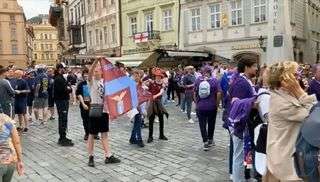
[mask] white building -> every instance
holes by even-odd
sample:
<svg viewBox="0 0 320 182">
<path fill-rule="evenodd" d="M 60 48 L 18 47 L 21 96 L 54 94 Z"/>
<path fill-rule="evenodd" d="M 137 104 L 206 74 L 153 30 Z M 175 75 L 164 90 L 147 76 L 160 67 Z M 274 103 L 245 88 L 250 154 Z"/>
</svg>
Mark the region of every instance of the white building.
<svg viewBox="0 0 320 182">
<path fill-rule="evenodd" d="M 267 44 L 268 31 L 271 31 L 268 25 L 269 17 L 269 0 L 182 0 L 181 13 L 180 49 L 189 50 L 209 50 L 215 54 L 229 59 L 235 62 L 244 53 L 257 57 L 260 63 L 267 63 L 265 48 Z M 310 63 L 320 62 L 320 0 L 286 0 L 286 5 L 289 6 L 290 14 L 286 17 L 290 18 L 291 25 L 295 60 L 299 62 Z"/>
<path fill-rule="evenodd" d="M 120 28 L 119 24 L 120 20 L 119 15 L 119 0 L 85 0 L 85 4 L 86 14 L 85 16 L 86 20 L 86 26 L 87 48 L 87 54 L 95 55 L 99 55 L 114 56 L 120 55 L 120 34 L 119 32 Z"/>
<path fill-rule="evenodd" d="M 68 25 L 67 29 L 69 37 L 69 50 L 70 54 L 85 54 L 86 52 L 86 27 L 85 6 L 85 1 L 83 0 L 69 0 L 68 7 Z"/>
</svg>

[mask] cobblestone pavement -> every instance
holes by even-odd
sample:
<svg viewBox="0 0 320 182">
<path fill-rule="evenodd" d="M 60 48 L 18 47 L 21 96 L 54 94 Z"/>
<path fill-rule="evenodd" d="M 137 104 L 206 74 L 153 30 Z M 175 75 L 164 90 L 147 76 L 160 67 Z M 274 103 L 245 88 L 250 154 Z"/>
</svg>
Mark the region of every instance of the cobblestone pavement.
<svg viewBox="0 0 320 182">
<path fill-rule="evenodd" d="M 57 144 L 58 135 L 57 130 L 57 121 L 50 121 L 48 125 L 44 126 L 34 126 L 30 127 L 29 134 L 22 134 L 23 152 L 23 158 L 26 170 L 26 174 L 21 177 L 15 175 L 13 181 L 30 182 L 28 181 L 42 182 L 46 181 L 53 182 L 58 181 L 75 182 L 82 182 L 91 181 L 96 182 L 139 181 L 144 182 L 151 181 L 155 182 L 170 181 L 175 182 L 179 181 L 188 182 L 194 181 L 209 182 L 215 182 L 228 181 L 227 167 L 228 143 L 228 137 L 226 131 L 222 129 L 221 116 L 221 111 L 219 113 L 216 126 L 215 139 L 216 146 L 206 152 L 202 150 L 202 142 L 198 122 L 193 124 L 187 123 L 185 114 L 182 113 L 172 104 L 167 107 L 170 114 L 170 119 L 165 121 L 165 133 L 170 141 L 158 141 L 158 125 L 155 123 L 155 128 L 154 143 L 148 144 L 142 149 L 128 143 L 132 125 L 125 116 L 110 125 L 111 131 L 110 135 L 112 152 L 123 161 L 119 164 L 104 165 L 103 151 L 99 142 L 100 141 L 96 141 L 95 156 L 96 168 L 87 167 L 88 156 L 87 155 L 85 142 L 83 140 L 83 129 L 78 106 L 71 106 L 69 114 L 69 131 L 68 135 L 75 143 L 75 147 L 59 147 Z M 143 129 L 143 135 L 145 141 L 147 139 L 148 129 Z"/>
</svg>

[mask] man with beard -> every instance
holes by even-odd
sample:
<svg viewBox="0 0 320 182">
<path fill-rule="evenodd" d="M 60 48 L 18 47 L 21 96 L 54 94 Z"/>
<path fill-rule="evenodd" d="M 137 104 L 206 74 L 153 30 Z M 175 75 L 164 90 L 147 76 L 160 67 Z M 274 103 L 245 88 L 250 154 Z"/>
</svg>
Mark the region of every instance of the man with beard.
<svg viewBox="0 0 320 182">
<path fill-rule="evenodd" d="M 73 146 L 74 144 L 71 140 L 66 137 L 66 133 L 68 121 L 68 117 L 69 101 L 70 97 L 69 95 L 72 91 L 71 87 L 68 85 L 67 81 L 64 77 L 63 75 L 65 72 L 65 68 L 64 64 L 60 63 L 56 65 L 56 71 L 54 81 L 54 98 L 57 108 L 58 114 L 58 118 L 59 124 L 58 122 L 59 128 L 59 133 L 60 137 L 58 141 L 58 144 L 62 146 Z"/>
</svg>

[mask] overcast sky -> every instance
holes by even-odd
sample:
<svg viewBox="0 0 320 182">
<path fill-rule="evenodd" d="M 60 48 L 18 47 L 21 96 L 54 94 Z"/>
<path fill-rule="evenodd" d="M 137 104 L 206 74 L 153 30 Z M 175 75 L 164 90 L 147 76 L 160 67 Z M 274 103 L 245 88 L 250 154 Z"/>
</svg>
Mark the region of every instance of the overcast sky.
<svg viewBox="0 0 320 182">
<path fill-rule="evenodd" d="M 18 0 L 18 3 L 23 7 L 26 18 L 28 19 L 38 15 L 39 14 L 47 14 L 49 13 L 50 3 L 51 5 L 50 0 Z"/>
</svg>

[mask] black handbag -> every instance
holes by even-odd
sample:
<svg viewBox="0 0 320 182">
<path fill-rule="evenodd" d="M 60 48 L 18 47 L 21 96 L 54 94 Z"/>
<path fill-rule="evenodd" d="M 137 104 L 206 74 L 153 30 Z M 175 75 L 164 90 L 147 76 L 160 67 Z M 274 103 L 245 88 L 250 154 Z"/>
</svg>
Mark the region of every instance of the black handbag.
<svg viewBox="0 0 320 182">
<path fill-rule="evenodd" d="M 91 104 L 89 112 L 89 117 L 93 117 L 95 118 L 102 117 L 103 109 L 103 105 L 101 104 Z"/>
</svg>

